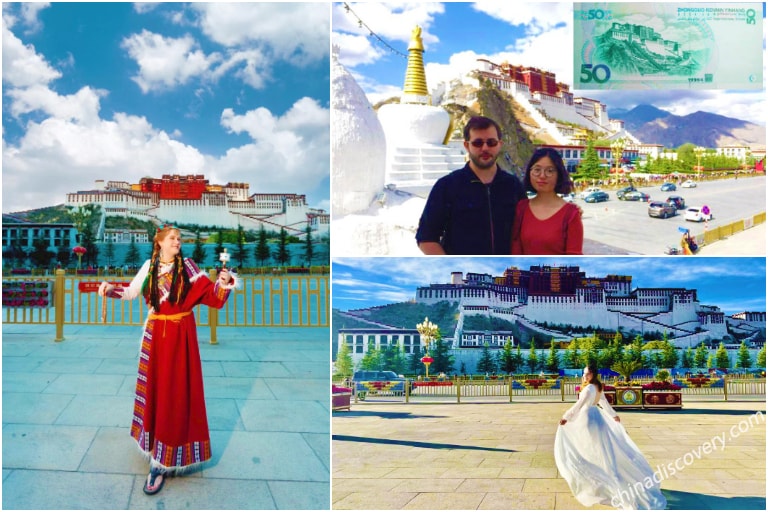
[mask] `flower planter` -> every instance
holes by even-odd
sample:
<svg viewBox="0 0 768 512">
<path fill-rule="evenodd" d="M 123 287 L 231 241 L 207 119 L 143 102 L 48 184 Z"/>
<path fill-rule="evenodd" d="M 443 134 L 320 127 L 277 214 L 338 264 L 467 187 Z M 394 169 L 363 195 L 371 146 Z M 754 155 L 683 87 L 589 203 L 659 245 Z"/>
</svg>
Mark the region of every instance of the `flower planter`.
<svg viewBox="0 0 768 512">
<path fill-rule="evenodd" d="M 612 405 L 616 408 L 641 408 L 643 404 L 642 396 L 643 390 L 641 386 L 630 386 L 624 387 L 620 386 L 616 386 L 616 403 Z"/>
<path fill-rule="evenodd" d="M 332 410 L 335 411 L 346 410 L 350 411 L 350 406 L 352 390 L 348 388 L 332 385 Z"/>
<path fill-rule="evenodd" d="M 655 409 L 678 409 L 682 408 L 682 393 L 678 390 L 643 390 L 642 397 L 644 408 Z"/>
</svg>

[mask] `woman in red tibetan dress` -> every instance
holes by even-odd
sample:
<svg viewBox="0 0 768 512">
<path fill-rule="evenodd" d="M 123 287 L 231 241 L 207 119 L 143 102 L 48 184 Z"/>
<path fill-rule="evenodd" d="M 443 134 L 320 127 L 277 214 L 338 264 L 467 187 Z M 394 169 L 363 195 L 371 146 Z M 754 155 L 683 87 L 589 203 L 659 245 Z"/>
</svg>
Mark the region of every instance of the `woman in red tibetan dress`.
<svg viewBox="0 0 768 512">
<path fill-rule="evenodd" d="M 131 300 L 142 294 L 149 307 L 149 314 L 146 322 L 141 346 L 131 435 L 137 442 L 141 450 L 150 460 L 150 472 L 144 487 L 144 493 L 155 494 L 162 489 L 166 473 L 181 471 L 211 458 L 210 439 L 204 397 L 202 371 L 193 309 L 198 303 L 221 309 L 235 285 L 235 276 L 223 269 L 214 283 L 192 260 L 182 258 L 180 232 L 171 226 L 159 229 L 154 238 L 152 258 L 145 262 L 128 288 L 116 287 L 106 282 L 101 283 L 99 294 L 118 299 Z"/>
</svg>

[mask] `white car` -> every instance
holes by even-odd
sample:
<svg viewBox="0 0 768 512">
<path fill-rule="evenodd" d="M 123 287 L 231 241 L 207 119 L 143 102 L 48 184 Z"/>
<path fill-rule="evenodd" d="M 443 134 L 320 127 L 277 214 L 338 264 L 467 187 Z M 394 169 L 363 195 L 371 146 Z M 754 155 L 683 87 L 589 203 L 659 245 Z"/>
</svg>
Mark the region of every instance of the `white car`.
<svg viewBox="0 0 768 512">
<path fill-rule="evenodd" d="M 701 207 L 697 206 L 687 208 L 684 217 L 686 221 L 702 222 L 711 220 L 713 217 L 710 209 L 706 206 Z"/>
<path fill-rule="evenodd" d="M 687 180 L 681 184 L 681 188 L 693 188 L 697 187 L 697 185 L 694 181 L 690 180 Z"/>
<path fill-rule="evenodd" d="M 582 200 L 583 199 L 588 195 L 594 192 L 601 192 L 602 190 L 601 188 L 597 187 L 589 187 L 583 191 L 579 196 Z"/>
</svg>

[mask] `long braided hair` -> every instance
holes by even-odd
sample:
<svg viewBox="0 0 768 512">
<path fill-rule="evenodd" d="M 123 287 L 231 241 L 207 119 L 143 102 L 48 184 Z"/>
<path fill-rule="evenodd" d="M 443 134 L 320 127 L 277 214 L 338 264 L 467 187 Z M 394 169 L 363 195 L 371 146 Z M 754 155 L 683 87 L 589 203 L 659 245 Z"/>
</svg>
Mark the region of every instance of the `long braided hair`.
<svg viewBox="0 0 768 512">
<path fill-rule="evenodd" d="M 160 248 L 159 242 L 164 240 L 171 231 L 175 231 L 179 236 L 180 233 L 178 229 L 172 226 L 166 226 L 157 230 L 153 240 L 153 247 L 148 274 L 143 286 L 142 291 L 148 304 L 156 311 L 159 310 L 161 294 L 159 286 Z M 182 256 L 181 248 L 174 259 L 174 266 L 170 292 L 168 299 L 172 304 L 177 304 L 182 303 L 185 298 L 190 287 L 189 277 L 184 270 L 183 254 Z"/>
</svg>

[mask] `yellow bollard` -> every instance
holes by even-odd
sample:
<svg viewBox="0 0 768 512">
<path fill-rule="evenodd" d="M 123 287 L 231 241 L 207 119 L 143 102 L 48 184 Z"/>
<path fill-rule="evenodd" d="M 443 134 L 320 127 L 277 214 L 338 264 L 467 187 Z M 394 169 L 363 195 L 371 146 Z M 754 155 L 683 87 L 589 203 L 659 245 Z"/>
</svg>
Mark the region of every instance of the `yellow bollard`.
<svg viewBox="0 0 768 512">
<path fill-rule="evenodd" d="M 56 342 L 60 342 L 64 340 L 63 330 L 64 322 L 64 287 L 65 269 L 57 269 L 55 274 L 54 289 L 55 327 L 56 333 L 54 341 Z"/>
<path fill-rule="evenodd" d="M 210 331 L 210 344 L 214 345 L 218 344 L 217 337 L 217 331 L 216 331 L 218 320 L 218 309 L 208 306 L 208 311 Z M 210 280 L 214 282 L 218 279 L 217 273 L 215 269 L 211 269 L 209 273 Z"/>
</svg>

